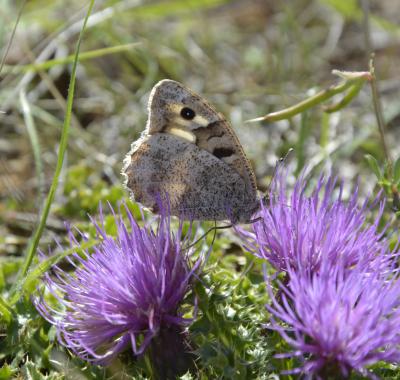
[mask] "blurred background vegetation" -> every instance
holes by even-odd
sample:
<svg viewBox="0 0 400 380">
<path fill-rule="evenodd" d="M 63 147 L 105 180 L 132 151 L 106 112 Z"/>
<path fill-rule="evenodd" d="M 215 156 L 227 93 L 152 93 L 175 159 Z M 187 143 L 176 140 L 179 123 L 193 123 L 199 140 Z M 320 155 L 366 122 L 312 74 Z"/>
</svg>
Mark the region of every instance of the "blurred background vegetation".
<svg viewBox="0 0 400 380">
<path fill-rule="evenodd" d="M 399 155 L 400 120 L 400 6 L 394 0 L 370 1 L 368 22 L 363 2 L 355 0 L 298 0 L 284 1 L 262 0 L 174 0 L 170 1 L 118 0 L 97 0 L 82 43 L 68 150 L 56 197 L 40 247 L 46 247 L 56 236 L 64 236 L 64 220 L 78 223 L 87 221 L 87 213 L 95 214 L 100 200 L 116 203 L 127 195 L 121 184 L 122 159 L 146 125 L 148 92 L 159 79 L 169 78 L 180 81 L 205 97 L 229 119 L 255 169 L 260 189 L 266 190 L 278 158 L 294 148 L 289 160 L 299 172 L 304 165 L 310 169 L 328 167 L 350 183 L 360 176 L 362 192 L 366 194 L 374 189 L 376 179 L 363 156 L 368 152 L 383 164 L 384 158 L 371 97 L 370 86 L 366 85 L 351 105 L 329 116 L 319 106 L 291 119 L 278 122 L 247 124 L 243 121 L 288 107 L 339 81 L 330 73 L 333 69 L 367 71 L 371 50 L 376 53 L 375 63 L 386 126 L 387 141 L 394 159 Z M 49 187 L 57 160 L 57 152 L 64 116 L 73 53 L 88 3 L 72 0 L 0 0 L 0 45 L 4 56 L 20 12 L 20 18 L 0 75 L 0 143 L 0 248 L 2 276 L 15 270 L 38 218 L 38 213 Z M 226 242 L 219 247 L 224 252 L 232 253 L 234 244 Z"/>
</svg>

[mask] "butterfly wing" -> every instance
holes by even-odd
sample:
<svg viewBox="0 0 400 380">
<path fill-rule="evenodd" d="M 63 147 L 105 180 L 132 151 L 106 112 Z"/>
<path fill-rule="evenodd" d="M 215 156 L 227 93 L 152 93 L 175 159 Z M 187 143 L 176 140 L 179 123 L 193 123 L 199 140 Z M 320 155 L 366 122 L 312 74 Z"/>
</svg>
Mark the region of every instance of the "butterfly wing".
<svg viewBox="0 0 400 380">
<path fill-rule="evenodd" d="M 187 137 L 200 148 L 207 151 L 230 166 L 241 175 L 249 190 L 256 191 L 256 181 L 254 173 L 242 147 L 235 133 L 225 118 L 219 113 L 205 100 L 178 82 L 171 80 L 161 80 L 153 89 L 149 101 L 149 117 L 146 130 L 149 134 L 160 133 L 181 133 Z M 192 111 L 192 118 L 188 118 L 189 115 L 182 113 L 185 109 Z"/>
<path fill-rule="evenodd" d="M 227 121 L 203 99 L 179 83 L 171 80 L 163 80 L 153 88 L 149 101 L 149 116 L 146 128 L 141 138 L 133 144 L 132 149 L 126 159 L 124 171 L 128 178 L 127 185 L 132 191 L 136 199 L 148 207 L 156 207 L 154 199 L 155 194 L 169 194 L 172 213 L 194 219 L 207 220 L 224 220 L 228 219 L 240 221 L 249 220 L 252 213 L 257 209 L 258 201 L 255 176 L 249 162 L 237 137 Z"/>
</svg>

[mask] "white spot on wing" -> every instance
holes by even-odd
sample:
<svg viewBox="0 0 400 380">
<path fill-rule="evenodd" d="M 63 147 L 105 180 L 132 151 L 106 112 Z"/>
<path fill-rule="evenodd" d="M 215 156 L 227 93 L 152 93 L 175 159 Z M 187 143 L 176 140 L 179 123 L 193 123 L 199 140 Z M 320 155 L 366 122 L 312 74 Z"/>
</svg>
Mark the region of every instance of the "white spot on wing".
<svg viewBox="0 0 400 380">
<path fill-rule="evenodd" d="M 194 122 L 203 127 L 204 127 L 208 126 L 210 122 L 204 117 L 200 115 L 196 115 L 194 119 L 193 120 Z"/>
<path fill-rule="evenodd" d="M 191 143 L 196 143 L 196 136 L 191 132 L 185 129 L 184 129 L 177 127 L 170 127 L 165 131 L 170 134 L 184 139 Z"/>
</svg>

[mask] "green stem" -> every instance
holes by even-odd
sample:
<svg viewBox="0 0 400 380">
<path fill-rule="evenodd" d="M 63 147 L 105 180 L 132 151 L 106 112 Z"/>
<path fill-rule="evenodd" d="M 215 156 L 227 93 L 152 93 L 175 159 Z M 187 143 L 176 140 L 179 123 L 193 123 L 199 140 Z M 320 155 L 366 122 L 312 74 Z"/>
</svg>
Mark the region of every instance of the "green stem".
<svg viewBox="0 0 400 380">
<path fill-rule="evenodd" d="M 65 116 L 63 128 L 60 141 L 57 164 L 51 185 L 41 216 L 40 221 L 29 244 L 25 260 L 17 278 L 16 284 L 20 283 L 27 273 L 36 252 L 40 239 L 45 227 L 47 218 L 49 214 L 50 208 L 55 196 L 56 190 L 58 186 L 59 179 L 62 168 L 67 145 L 70 126 L 76 78 L 76 72 L 79 56 L 80 47 L 84 31 L 90 14 L 94 5 L 95 0 L 91 0 L 83 24 L 78 40 L 75 52 L 75 56 L 72 68 L 67 100 L 67 108 Z M 15 286 L 11 294 L 15 293 L 16 288 Z"/>
<path fill-rule="evenodd" d="M 325 113 L 322 113 L 321 125 L 320 138 L 320 146 L 325 149 L 327 146 L 329 142 L 329 138 L 330 124 L 329 125 L 330 116 L 328 113 L 324 112 Z"/>
</svg>

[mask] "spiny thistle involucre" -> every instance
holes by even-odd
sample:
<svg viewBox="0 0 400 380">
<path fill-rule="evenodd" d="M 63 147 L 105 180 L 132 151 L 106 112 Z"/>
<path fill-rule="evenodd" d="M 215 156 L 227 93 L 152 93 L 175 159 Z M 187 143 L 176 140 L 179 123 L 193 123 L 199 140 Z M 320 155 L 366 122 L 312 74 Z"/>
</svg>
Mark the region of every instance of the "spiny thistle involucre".
<svg viewBox="0 0 400 380">
<path fill-rule="evenodd" d="M 118 236 L 114 237 L 104 231 L 103 222 L 99 223 L 92 220 L 102 241 L 94 247 L 92 255 L 85 251 L 71 234 L 71 245 L 78 252 L 86 252 L 83 256 L 75 253 L 69 261 L 75 268 L 74 272 L 68 274 L 58 266 L 54 266 L 52 273 L 45 276 L 45 287 L 56 299 L 60 307 L 53 307 L 41 297 L 36 302 L 38 310 L 48 321 L 56 326 L 59 341 L 82 359 L 99 364 L 106 364 L 127 346 L 131 343 L 134 354 L 139 355 L 148 347 L 150 342 L 165 328 L 184 328 L 191 320 L 182 317 L 179 312 L 179 306 L 190 288 L 190 283 L 200 263 L 199 259 L 191 268 L 189 262 L 190 253 L 184 249 L 190 242 L 190 232 L 183 237 L 181 222 L 176 235 L 172 232 L 170 219 L 167 208 L 161 211 L 156 230 L 148 225 L 140 227 L 129 210 L 125 207 L 129 221 L 126 225 L 121 217 L 115 216 Z"/>
</svg>

